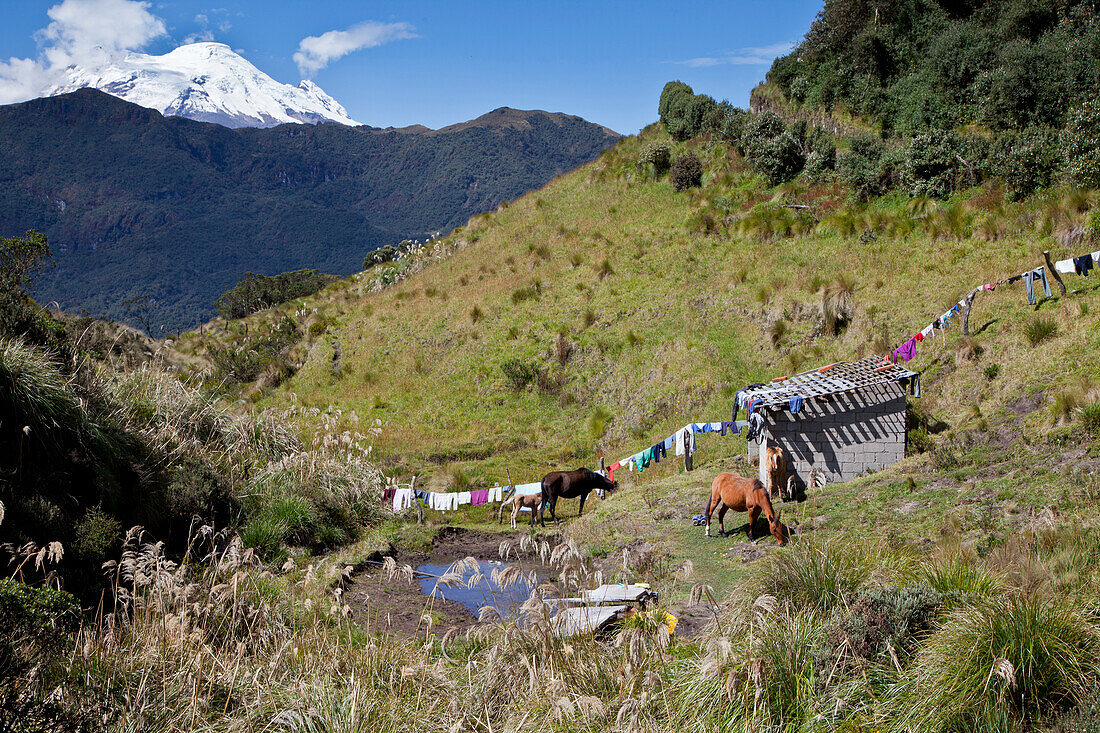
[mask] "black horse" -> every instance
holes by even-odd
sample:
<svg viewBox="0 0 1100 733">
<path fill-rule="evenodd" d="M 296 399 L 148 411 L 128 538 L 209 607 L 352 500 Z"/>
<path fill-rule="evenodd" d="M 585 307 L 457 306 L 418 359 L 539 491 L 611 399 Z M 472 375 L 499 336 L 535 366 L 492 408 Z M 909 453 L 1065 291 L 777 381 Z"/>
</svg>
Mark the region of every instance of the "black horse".
<svg viewBox="0 0 1100 733">
<path fill-rule="evenodd" d="M 578 517 L 582 513 L 585 500 L 592 490 L 615 491 L 619 484 L 601 474 L 586 468 L 579 468 L 572 471 L 559 471 L 551 472 L 544 476 L 541 483 L 541 493 L 542 501 L 539 511 L 540 524 L 545 527 L 545 510 L 548 505 L 552 519 L 558 524 L 555 508 L 558 498 L 580 498 Z"/>
</svg>

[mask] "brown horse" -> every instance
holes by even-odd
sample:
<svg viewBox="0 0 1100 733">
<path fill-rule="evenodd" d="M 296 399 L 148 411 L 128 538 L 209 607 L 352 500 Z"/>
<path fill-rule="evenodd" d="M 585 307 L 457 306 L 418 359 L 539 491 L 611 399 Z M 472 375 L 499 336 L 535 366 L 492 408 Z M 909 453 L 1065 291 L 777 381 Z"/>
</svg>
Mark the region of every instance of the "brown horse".
<svg viewBox="0 0 1100 733">
<path fill-rule="evenodd" d="M 778 496 L 781 491 L 785 491 L 788 485 L 784 451 L 780 446 L 771 446 L 766 448 L 766 473 L 768 481 L 768 490 L 771 497 Z"/>
<path fill-rule="evenodd" d="M 516 495 L 502 503 L 498 511 L 498 524 L 502 522 L 503 512 L 506 507 L 511 507 L 511 528 L 516 530 L 518 516 L 523 506 L 531 510 L 531 519 L 530 524 L 534 528 L 536 513 L 542 501 L 541 494 L 532 494 L 530 495 Z"/>
<path fill-rule="evenodd" d="M 773 509 L 767 490 L 759 479 L 742 477 L 729 472 L 718 474 L 712 483 L 711 493 L 706 512 L 706 537 L 710 536 L 711 515 L 717 507 L 720 536 L 726 536 L 723 523 L 724 515 L 728 509 L 749 513 L 749 523 L 748 527 L 749 539 L 753 540 L 754 524 L 762 511 L 767 517 L 771 533 L 781 546 L 786 544 L 788 532 Z"/>
<path fill-rule="evenodd" d="M 585 501 L 589 493 L 593 490 L 612 492 L 617 489 L 618 483 L 601 474 L 586 468 L 579 468 L 572 471 L 557 471 L 546 474 L 542 480 L 541 489 L 542 505 L 539 510 L 541 525 L 545 526 L 545 510 L 548 505 L 552 519 L 558 524 L 555 508 L 558 498 L 580 498 L 578 517 L 582 514 Z"/>
</svg>

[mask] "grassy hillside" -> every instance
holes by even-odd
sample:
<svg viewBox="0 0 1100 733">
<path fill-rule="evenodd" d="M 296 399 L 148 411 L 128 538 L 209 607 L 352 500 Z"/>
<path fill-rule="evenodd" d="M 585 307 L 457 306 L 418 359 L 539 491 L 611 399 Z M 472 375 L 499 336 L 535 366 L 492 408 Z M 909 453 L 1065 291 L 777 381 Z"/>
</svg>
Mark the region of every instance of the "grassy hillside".
<svg viewBox="0 0 1100 733">
<path fill-rule="evenodd" d="M 1087 221 L 1092 195 L 1056 190 L 1017 205 L 1006 202 L 995 182 L 941 203 L 893 196 L 864 206 L 849 202 L 840 188 L 796 182 L 775 189 L 745 170 L 738 156 L 719 142 L 670 143 L 675 152 L 689 147 L 708 162 L 703 188 L 677 194 L 668 182 L 636 174 L 633 165 L 643 146 L 662 135 L 653 128 L 549 186 L 454 232 L 441 251 L 455 252 L 377 293 L 371 272 L 331 287 L 316 298 L 287 305 L 283 311 L 324 315 L 327 331 L 311 341 L 298 374 L 262 399 L 261 404 L 335 405 L 383 421 L 376 447 L 400 473 L 441 473 L 456 467 L 481 480 L 503 480 L 506 466 L 516 481 L 539 477 L 546 468 L 594 461 L 599 447 L 611 461 L 653 443 L 688 421 L 728 416 L 734 390 L 748 384 L 834 361 L 892 349 L 980 284 L 1041 264 L 1044 248 L 1057 259 L 1090 247 L 1084 241 L 1067 250 L 1054 237 Z M 947 332 L 947 345 L 923 346 L 912 366 L 925 373 L 926 392 L 916 407 L 957 429 L 977 420 L 998 421 L 1015 404 L 1041 390 L 1046 404 L 1095 392 L 1088 378 L 1097 372 L 1095 284 L 1072 275 L 1066 277 L 1075 293 L 1028 306 L 1021 284 L 978 296 L 971 319 L 972 338 L 964 339 L 957 327 Z M 854 315 L 839 337 L 827 333 L 821 308 L 826 292 L 851 291 Z M 517 360 L 543 373 L 518 391 L 501 366 Z M 1049 319 L 1057 332 L 1035 348 L 1029 345 L 1027 329 Z M 1027 418 L 1027 429 L 1041 435 L 1051 427 L 1049 410 Z M 737 439 L 713 439 L 721 456 L 738 452 Z M 281 318 L 280 310 L 254 316 L 256 324 Z"/>
</svg>

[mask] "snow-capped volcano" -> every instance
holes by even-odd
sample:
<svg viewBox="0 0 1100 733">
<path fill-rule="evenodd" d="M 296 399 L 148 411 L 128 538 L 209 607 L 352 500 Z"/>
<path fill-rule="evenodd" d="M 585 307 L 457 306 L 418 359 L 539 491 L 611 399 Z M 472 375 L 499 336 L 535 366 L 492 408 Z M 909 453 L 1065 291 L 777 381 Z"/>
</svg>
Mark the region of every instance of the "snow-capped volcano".
<svg viewBox="0 0 1100 733">
<path fill-rule="evenodd" d="M 132 52 L 105 61 L 94 68 L 70 67 L 66 70 L 66 80 L 48 91 L 47 96 L 68 93 L 81 88 L 92 87 L 141 106 L 155 109 L 166 115 L 183 116 L 194 120 L 217 123 L 229 127 L 269 127 L 284 123 L 314 123 L 330 121 L 353 126 L 360 124 L 350 118 L 344 107 L 310 80 L 303 80 L 297 87 L 277 82 L 223 43 L 201 42 L 181 46 L 161 56 Z"/>
</svg>

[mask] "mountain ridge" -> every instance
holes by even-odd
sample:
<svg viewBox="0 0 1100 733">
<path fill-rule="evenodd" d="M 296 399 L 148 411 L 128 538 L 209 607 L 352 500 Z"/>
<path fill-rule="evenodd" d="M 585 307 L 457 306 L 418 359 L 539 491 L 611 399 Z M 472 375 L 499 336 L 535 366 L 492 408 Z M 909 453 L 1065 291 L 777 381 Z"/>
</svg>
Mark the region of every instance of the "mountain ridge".
<svg viewBox="0 0 1100 733">
<path fill-rule="evenodd" d="M 71 309 L 124 318 L 121 302 L 144 295 L 163 304 L 163 327 L 187 326 L 212 313 L 212 302 L 247 270 L 268 274 L 310 267 L 340 275 L 357 270 L 367 252 L 376 247 L 447 230 L 590 160 L 619 139 L 598 126 L 572 117 L 532 111 L 529 129 L 476 126 L 427 134 L 329 124 L 237 129 L 162 114 L 92 89 L 0 107 L 0 231 L 18 234 L 32 227 L 48 233 L 58 266 L 42 279 L 36 297 Z"/>
</svg>

